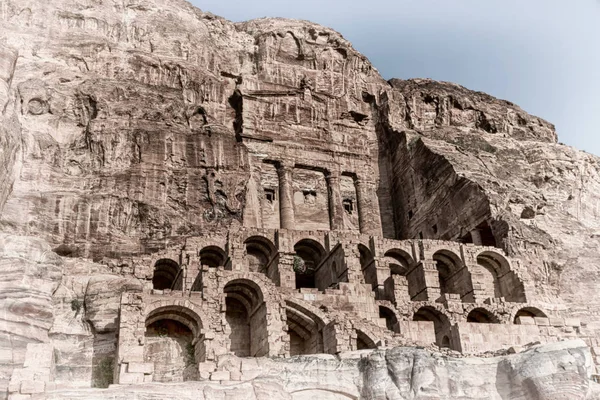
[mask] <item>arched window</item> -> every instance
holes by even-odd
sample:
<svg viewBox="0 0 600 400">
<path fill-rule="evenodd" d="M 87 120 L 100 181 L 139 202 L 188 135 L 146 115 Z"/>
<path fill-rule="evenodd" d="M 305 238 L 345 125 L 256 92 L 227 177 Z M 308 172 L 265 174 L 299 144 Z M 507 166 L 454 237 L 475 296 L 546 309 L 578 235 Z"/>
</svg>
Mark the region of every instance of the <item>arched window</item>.
<svg viewBox="0 0 600 400">
<path fill-rule="evenodd" d="M 500 323 L 499 319 L 492 313 L 484 308 L 475 308 L 468 314 L 467 318 L 467 322 L 474 323 L 480 323 L 495 324 Z"/>
<path fill-rule="evenodd" d="M 182 290 L 182 278 L 181 269 L 178 263 L 170 259 L 162 259 L 155 262 L 154 271 L 152 282 L 153 282 L 153 288 L 157 290 L 163 290 L 167 289 L 178 290 Z"/>
<path fill-rule="evenodd" d="M 357 336 L 356 343 L 356 349 L 359 350 L 369 349 L 373 349 L 377 348 L 377 345 L 373 339 L 372 339 L 366 334 L 362 331 L 358 330 L 356 332 Z"/>
<path fill-rule="evenodd" d="M 246 251 L 250 272 L 262 272 L 269 275 L 267 268 L 269 264 L 276 252 L 276 248 L 270 240 L 261 236 L 253 236 L 245 240 Z"/>
<path fill-rule="evenodd" d="M 217 246 L 205 246 L 200 252 L 200 261 L 201 265 L 205 265 L 211 268 L 215 268 L 224 266 L 227 260 L 227 256 L 224 250 Z"/>
<path fill-rule="evenodd" d="M 204 362 L 206 353 L 201 335 L 202 324 L 198 315 L 185 307 L 177 306 L 166 306 L 153 311 L 147 316 L 144 349 L 144 362 L 154 363 L 154 370 L 153 381 L 162 382 L 178 382 L 198 379 L 198 362 Z"/>
<path fill-rule="evenodd" d="M 473 287 L 470 275 L 464 266 L 459 256 L 448 250 L 438 250 L 433 256 L 438 271 L 440 288 L 441 293 L 456 294 L 460 295 L 462 300 L 471 300 L 473 295 Z"/>
<path fill-rule="evenodd" d="M 525 292 L 523 283 L 511 269 L 508 261 L 505 257 L 498 253 L 493 251 L 483 251 L 477 257 L 477 264 L 481 267 L 482 277 L 481 285 L 485 294 L 482 296 L 495 297 L 497 298 L 504 297 L 506 301 L 513 302 L 526 302 Z"/>
<path fill-rule="evenodd" d="M 400 249 L 390 249 L 385 254 L 385 258 L 390 269 L 390 273 L 393 275 L 400 275 L 405 276 L 408 271 L 412 266 L 414 262 L 413 258 L 405 251 Z"/>
<path fill-rule="evenodd" d="M 242 279 L 237 279 L 230 282 L 225 286 L 224 291 L 226 295 L 226 302 L 225 306 L 226 319 L 230 332 L 229 336 L 230 344 L 230 351 L 239 357 L 260 357 L 268 355 L 269 350 L 267 324 L 266 318 L 267 312 L 262 292 L 258 286 L 253 281 Z"/>
<path fill-rule="evenodd" d="M 436 340 L 436 344 L 441 347 L 447 347 L 444 345 L 449 344 L 444 342 L 444 337 L 451 338 L 451 325 L 448 317 L 441 312 L 430 306 L 425 306 L 416 311 L 413 316 L 413 321 L 426 321 L 433 322 Z M 450 348 L 454 348 L 450 339 L 448 339 Z"/>
<path fill-rule="evenodd" d="M 379 317 L 386 319 L 386 325 L 387 329 L 391 331 L 396 333 L 400 333 L 397 316 L 394 311 L 387 307 L 383 306 L 379 306 Z"/>
<path fill-rule="evenodd" d="M 320 264 L 325 257 L 326 253 L 324 248 L 317 241 L 310 239 L 302 239 L 293 247 L 296 254 L 294 261 L 294 268 L 296 280 L 296 288 L 317 288 L 317 283 L 315 279 L 315 273 Z"/>
<path fill-rule="evenodd" d="M 515 315 L 514 320 L 514 324 L 521 324 L 522 320 L 521 318 L 533 318 L 538 317 L 543 318 L 547 318 L 547 315 L 542 311 L 537 308 L 533 307 L 527 307 L 520 309 Z"/>
<path fill-rule="evenodd" d="M 288 332 L 290 340 L 290 356 L 323 353 L 324 349 L 322 330 L 323 324 L 321 320 L 306 310 L 304 310 L 293 303 L 287 302 L 286 308 L 287 324 Z"/>
<path fill-rule="evenodd" d="M 377 278 L 377 271 L 372 253 L 370 249 L 362 244 L 358 244 L 359 258 L 362 272 L 364 277 L 365 283 L 371 284 L 374 290 L 378 285 Z"/>
</svg>

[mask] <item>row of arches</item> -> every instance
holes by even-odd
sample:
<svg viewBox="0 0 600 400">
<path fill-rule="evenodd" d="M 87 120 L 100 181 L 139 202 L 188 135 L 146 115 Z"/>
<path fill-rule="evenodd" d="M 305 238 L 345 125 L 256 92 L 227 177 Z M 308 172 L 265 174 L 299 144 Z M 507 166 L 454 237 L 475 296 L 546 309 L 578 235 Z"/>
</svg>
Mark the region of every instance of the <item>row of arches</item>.
<svg viewBox="0 0 600 400">
<path fill-rule="evenodd" d="M 207 352 L 203 338 L 203 323 L 198 313 L 186 307 L 173 305 L 160 307 L 147 313 L 145 323 L 146 328 L 144 356 L 147 362 L 155 362 L 155 380 L 164 382 L 196 379 L 197 364 L 205 361 Z M 267 306 L 260 285 L 248 279 L 232 279 L 222 288 L 225 305 L 224 309 L 226 325 L 225 333 L 229 341 L 229 352 L 241 357 L 260 357 L 269 355 L 269 335 L 267 327 Z M 304 304 L 296 300 L 286 300 L 285 305 L 285 312 L 290 345 L 289 354 L 293 356 L 306 354 L 329 353 L 336 350 L 327 348 L 327 334 L 334 334 L 328 327 L 330 322 L 326 316 L 309 304 Z M 450 318 L 441 310 L 433 306 L 426 305 L 413 312 L 412 321 L 433 321 L 436 342 L 439 346 L 455 348 L 456 344 L 452 343 L 451 324 Z M 465 320 L 471 323 L 500 323 L 500 319 L 490 311 L 482 307 L 471 309 Z M 400 333 L 398 318 L 392 307 L 380 306 L 378 315 L 386 320 L 386 326 L 390 331 Z M 529 306 L 520 309 L 513 314 L 514 323 L 519 324 L 522 317 L 547 317 L 541 310 Z M 355 347 L 359 349 L 375 348 L 375 343 L 371 336 L 361 331 L 357 331 Z"/>
<path fill-rule="evenodd" d="M 503 297 L 508 302 L 526 302 L 525 289 L 523 283 L 511 268 L 507 259 L 496 252 L 488 250 L 483 251 L 476 256 L 476 264 L 467 267 L 456 253 L 446 249 L 440 249 L 431 256 L 438 274 L 440 294 L 456 294 L 464 302 L 472 302 L 476 299 L 495 298 Z M 316 276 L 316 272 L 329 254 L 318 241 L 311 239 L 301 239 L 294 246 L 294 271 L 296 288 L 324 288 L 337 283 L 347 281 L 347 274 L 344 260 L 333 260 L 328 265 L 331 277 Z M 376 264 L 371 250 L 363 244 L 358 244 L 358 256 L 365 283 L 371 284 L 374 290 L 383 286 L 379 269 L 383 266 L 388 269 L 390 275 L 397 275 L 406 277 L 416 264 L 415 260 L 407 251 L 397 248 L 389 249 Z M 245 257 L 250 271 L 264 273 L 276 282 L 279 254 L 275 246 L 268 238 L 261 236 L 251 236 L 244 241 Z M 181 268 L 177 262 L 167 259 L 161 259 L 154 265 L 153 289 L 162 289 L 181 290 L 182 284 Z M 228 263 L 228 255 L 222 248 L 213 245 L 202 248 L 199 254 L 201 264 L 212 268 L 223 267 Z M 423 288 L 413 288 L 414 293 L 420 292 Z M 326 284 L 317 280 L 328 280 Z"/>
<path fill-rule="evenodd" d="M 156 308 L 147 313 L 145 320 L 144 361 L 154 363 L 154 380 L 161 382 L 173 382 L 197 379 L 198 364 L 206 361 L 207 349 L 200 309 L 179 305 L 169 305 Z M 233 279 L 223 287 L 225 328 L 223 332 L 228 341 L 228 351 L 239 357 L 262 357 L 270 355 L 269 333 L 267 326 L 267 305 L 260 285 L 248 279 Z M 334 334 L 335 330 L 326 316 L 319 310 L 298 300 L 286 300 L 285 304 L 286 328 L 289 339 L 289 356 L 325 353 L 334 353 L 335 349 L 327 348 L 327 334 Z M 355 349 L 376 348 L 375 342 L 370 336 L 361 331 L 357 331 Z"/>
<path fill-rule="evenodd" d="M 449 317 L 443 312 L 432 306 L 423 306 L 413 313 L 412 321 L 424 321 L 433 322 L 436 340 L 436 344 L 441 347 L 453 347 L 450 339 L 451 326 L 452 324 Z M 476 307 L 469 312 L 466 317 L 466 322 L 471 323 L 500 324 L 501 320 L 492 312 L 482 307 Z M 387 328 L 396 333 L 400 333 L 397 316 L 391 308 L 379 305 L 379 314 L 380 318 L 385 318 Z M 512 319 L 513 324 L 520 324 L 523 317 L 530 317 L 547 318 L 547 314 L 535 307 L 525 307 L 516 311 Z"/>
<path fill-rule="evenodd" d="M 480 253 L 476 256 L 476 264 L 467 268 L 460 256 L 450 250 L 442 249 L 435 252 L 432 256 L 433 261 L 438 273 L 439 287 L 440 294 L 458 294 L 462 300 L 468 302 L 473 302 L 476 295 L 480 298 L 504 298 L 510 302 L 526 302 L 525 289 L 523 283 L 512 270 L 507 259 L 499 253 L 487 250 Z M 394 248 L 385 252 L 382 262 L 389 267 L 390 275 L 406 276 L 416 263 L 413 257 L 405 250 Z M 376 282 L 374 272 L 369 273 L 368 270 L 372 264 L 373 257 L 371 252 L 365 245 L 359 245 L 360 261 L 366 283 L 370 283 L 374 287 L 382 282 Z M 478 290 L 474 291 L 475 283 L 477 284 Z"/>
</svg>

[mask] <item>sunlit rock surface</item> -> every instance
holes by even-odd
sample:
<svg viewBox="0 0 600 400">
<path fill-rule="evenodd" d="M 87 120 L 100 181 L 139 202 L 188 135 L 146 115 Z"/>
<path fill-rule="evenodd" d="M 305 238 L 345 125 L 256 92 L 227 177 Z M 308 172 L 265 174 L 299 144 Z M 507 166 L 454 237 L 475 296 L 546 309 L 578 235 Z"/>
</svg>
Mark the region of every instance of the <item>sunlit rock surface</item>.
<svg viewBox="0 0 600 400">
<path fill-rule="evenodd" d="M 39 389 L 39 381 L 27 376 L 26 355 L 29 344 L 48 344 L 53 355 L 41 391 L 56 399 L 135 398 L 270 398 L 551 399 L 593 397 L 591 376 L 600 356 L 599 337 L 600 166 L 598 157 L 560 144 L 553 126 L 511 103 L 452 84 L 418 79 L 385 81 L 367 59 L 336 31 L 305 21 L 266 18 L 235 24 L 178 0 L 118 1 L 114 0 L 4 0 L 0 2 L 0 338 L 0 395 L 8 393 L 11 380 Z M 499 246 L 513 259 L 533 303 L 564 323 L 555 339 L 580 338 L 587 344 L 555 344 L 505 358 L 453 359 L 421 350 L 403 348 L 360 354 L 259 362 L 258 374 L 242 383 L 222 373 L 225 383 L 148 384 L 99 390 L 113 381 L 122 293 L 148 291 L 149 279 L 135 270 L 134 256 L 151 263 L 153 254 L 175 246 L 183 247 L 196 235 L 230 235 L 243 228 L 346 232 L 395 239 L 437 239 Z M 297 168 L 288 193 L 280 190 L 283 168 Z M 169 344 L 173 352 L 183 352 L 184 341 Z M 401 317 L 411 318 L 410 312 L 395 303 Z M 339 180 L 339 194 L 328 188 Z M 360 180 L 362 193 L 354 189 Z"/>
</svg>

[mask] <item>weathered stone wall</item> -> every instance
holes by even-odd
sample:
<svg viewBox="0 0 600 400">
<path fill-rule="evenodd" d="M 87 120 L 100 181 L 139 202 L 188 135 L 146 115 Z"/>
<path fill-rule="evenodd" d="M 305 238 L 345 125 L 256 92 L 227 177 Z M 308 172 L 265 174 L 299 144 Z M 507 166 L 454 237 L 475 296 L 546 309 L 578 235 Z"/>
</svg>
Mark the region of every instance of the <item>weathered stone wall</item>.
<svg viewBox="0 0 600 400">
<path fill-rule="evenodd" d="M 176 379 L 238 380 L 245 371 L 221 368 L 229 352 L 258 356 L 288 356 L 292 353 L 330 353 L 403 344 L 435 345 L 465 351 L 486 351 L 529 342 L 522 333 L 545 342 L 579 336 L 600 356 L 600 320 L 597 312 L 599 159 L 558 144 L 553 126 L 507 102 L 451 84 L 424 80 L 385 82 L 365 57 L 335 31 L 306 21 L 263 19 L 235 24 L 176 0 L 151 0 L 142 5 L 118 1 L 68 0 L 46 3 L 30 0 L 4 0 L 0 14 L 0 226 L 0 260 L 3 288 L 0 346 L 0 391 L 14 376 L 13 397 L 30 396 L 50 381 L 22 379 L 28 343 L 51 344 L 55 357 L 50 388 L 102 386 L 115 382 L 141 384 L 168 377 L 144 350 L 149 325 L 172 319 L 192 332 L 192 344 L 158 344 L 181 370 Z M 367 384 L 353 395 L 372 396 Z M 305 395 L 322 396 L 321 389 L 306 389 Z M 504 391 L 499 396 L 523 395 Z"/>
</svg>

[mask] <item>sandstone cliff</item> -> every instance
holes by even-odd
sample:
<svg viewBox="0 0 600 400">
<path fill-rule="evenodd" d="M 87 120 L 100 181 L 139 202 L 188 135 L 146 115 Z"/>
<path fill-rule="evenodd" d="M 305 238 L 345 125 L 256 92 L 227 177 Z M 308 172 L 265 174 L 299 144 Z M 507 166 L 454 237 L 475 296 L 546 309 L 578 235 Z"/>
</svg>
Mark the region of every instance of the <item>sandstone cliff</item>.
<svg viewBox="0 0 600 400">
<path fill-rule="evenodd" d="M 280 222 L 264 212 L 256 188 L 260 186 L 266 144 L 278 149 L 283 159 L 299 154 L 322 163 L 346 163 L 374 178 L 380 213 L 370 228 L 396 239 L 422 238 L 473 241 L 473 234 L 521 259 L 540 304 L 553 311 L 583 318 L 582 334 L 600 337 L 598 253 L 600 249 L 600 172 L 599 158 L 557 143 L 555 127 L 512 104 L 453 84 L 425 80 L 385 81 L 373 66 L 336 31 L 305 21 L 264 19 L 235 24 L 177 0 L 124 1 L 72 0 L 41 2 L 34 0 L 1 0 L 0 5 L 0 226 L 0 268 L 2 291 L 0 323 L 0 386 L 5 386 L 13 369 L 23 364 L 27 342 L 52 342 L 58 351 L 58 383 L 86 388 L 106 378 L 93 376 L 92 367 L 113 357 L 120 292 L 142 288 L 121 258 L 147 255 L 202 232 L 224 232 L 244 226 L 267 228 Z M 308 216 L 301 229 L 329 229 L 328 221 L 310 222 Z M 358 221 L 346 220 L 343 225 L 350 230 Z"/>
</svg>

